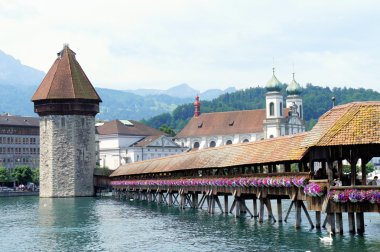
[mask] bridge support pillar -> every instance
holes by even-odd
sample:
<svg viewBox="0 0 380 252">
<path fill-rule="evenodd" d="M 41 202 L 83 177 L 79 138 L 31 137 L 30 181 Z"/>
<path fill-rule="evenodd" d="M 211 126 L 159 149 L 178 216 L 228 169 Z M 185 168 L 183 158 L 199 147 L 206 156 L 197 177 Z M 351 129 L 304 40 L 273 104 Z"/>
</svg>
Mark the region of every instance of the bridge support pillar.
<svg viewBox="0 0 380 252">
<path fill-rule="evenodd" d="M 278 218 L 278 222 L 282 222 L 282 204 L 281 199 L 277 199 L 277 210 Z"/>
<path fill-rule="evenodd" d="M 228 195 L 225 194 L 224 197 L 224 213 L 227 214 L 228 214 Z"/>
<path fill-rule="evenodd" d="M 336 233 L 343 234 L 343 226 L 342 213 L 336 213 Z"/>
<path fill-rule="evenodd" d="M 316 228 L 319 229 L 321 228 L 321 212 L 319 211 L 317 211 L 315 212 L 316 216 L 315 214 L 316 220 Z"/>
<path fill-rule="evenodd" d="M 296 222 L 295 227 L 296 229 L 300 229 L 301 227 L 301 220 L 302 222 L 301 215 L 301 202 L 300 200 L 296 200 L 295 202 L 296 210 Z"/>
<path fill-rule="evenodd" d="M 236 204 L 235 205 L 235 215 L 236 219 L 238 217 L 240 217 L 240 212 L 241 214 L 240 208 L 241 204 L 240 206 L 240 197 L 235 197 Z"/>
<path fill-rule="evenodd" d="M 254 199 L 253 197 L 253 217 L 256 217 L 254 218 L 258 217 L 257 202 L 256 196 Z"/>
<path fill-rule="evenodd" d="M 350 233 L 355 233 L 355 213 L 353 212 L 349 212 L 348 214 L 349 230 Z"/>
<path fill-rule="evenodd" d="M 357 230 L 358 233 L 361 234 L 365 232 L 364 217 L 364 213 L 362 212 L 357 212 L 356 214 Z"/>
<path fill-rule="evenodd" d="M 335 231 L 335 213 L 329 213 L 327 214 L 328 230 L 330 232 L 335 233 L 336 229 Z"/>
<path fill-rule="evenodd" d="M 264 216 L 264 199 L 262 198 L 259 199 L 260 204 L 259 217 L 259 222 L 263 222 Z"/>
</svg>

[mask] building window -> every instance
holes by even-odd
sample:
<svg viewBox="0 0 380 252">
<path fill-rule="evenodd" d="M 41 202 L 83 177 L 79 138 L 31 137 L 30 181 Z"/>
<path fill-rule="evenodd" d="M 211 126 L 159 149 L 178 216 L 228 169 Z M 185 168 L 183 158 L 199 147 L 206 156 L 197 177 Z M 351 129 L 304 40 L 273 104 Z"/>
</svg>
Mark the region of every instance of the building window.
<svg viewBox="0 0 380 252">
<path fill-rule="evenodd" d="M 248 139 L 244 139 L 243 142 L 244 143 L 246 143 L 250 141 Z"/>
<path fill-rule="evenodd" d="M 282 114 L 283 112 L 282 113 L 283 109 L 283 106 L 281 101 L 280 104 L 280 116 L 284 115 Z"/>
<path fill-rule="evenodd" d="M 270 116 L 274 116 L 274 103 L 272 102 L 269 104 Z"/>
<path fill-rule="evenodd" d="M 228 145 L 232 144 L 232 140 L 227 140 L 226 145 Z"/>
<path fill-rule="evenodd" d="M 194 149 L 198 149 L 200 145 L 199 142 L 195 142 L 193 145 L 193 147 Z"/>
<path fill-rule="evenodd" d="M 302 105 L 299 105 L 299 116 L 302 120 Z"/>
<path fill-rule="evenodd" d="M 65 119 L 63 116 L 61 119 L 61 127 L 65 127 Z"/>
<path fill-rule="evenodd" d="M 210 149 L 211 148 L 216 146 L 216 142 L 215 141 L 211 141 L 209 145 Z"/>
<path fill-rule="evenodd" d="M 271 135 L 270 134 L 269 138 L 273 138 L 275 136 Z"/>
</svg>

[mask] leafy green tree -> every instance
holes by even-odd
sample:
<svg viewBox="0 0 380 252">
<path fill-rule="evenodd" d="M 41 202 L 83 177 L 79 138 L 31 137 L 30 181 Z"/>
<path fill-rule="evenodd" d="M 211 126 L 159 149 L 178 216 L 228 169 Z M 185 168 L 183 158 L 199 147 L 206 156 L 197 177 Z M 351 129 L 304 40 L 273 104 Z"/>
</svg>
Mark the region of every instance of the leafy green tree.
<svg viewBox="0 0 380 252">
<path fill-rule="evenodd" d="M 10 178 L 9 179 L 9 174 L 6 168 L 2 167 L 0 167 L 0 181 L 1 185 L 3 183 L 9 182 Z"/>
<path fill-rule="evenodd" d="M 34 170 L 33 168 L 32 175 L 32 182 L 37 185 L 39 185 L 39 177 L 40 173 L 39 172 L 39 168 L 35 168 Z"/>
<path fill-rule="evenodd" d="M 12 174 L 12 176 L 18 184 L 27 184 L 27 182 L 31 182 L 32 180 L 33 173 L 30 167 L 26 166 L 17 166 L 14 170 Z"/>
<path fill-rule="evenodd" d="M 171 136 L 175 136 L 175 134 L 176 134 L 174 130 L 165 124 L 164 124 L 158 129 L 161 131 Z"/>
</svg>

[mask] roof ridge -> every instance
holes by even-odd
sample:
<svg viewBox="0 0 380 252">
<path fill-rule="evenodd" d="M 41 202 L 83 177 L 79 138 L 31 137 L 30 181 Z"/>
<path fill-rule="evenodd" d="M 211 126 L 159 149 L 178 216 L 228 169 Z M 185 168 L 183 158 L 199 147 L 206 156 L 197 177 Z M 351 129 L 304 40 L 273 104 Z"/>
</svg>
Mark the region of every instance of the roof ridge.
<svg viewBox="0 0 380 252">
<path fill-rule="evenodd" d="M 58 57 L 56 60 L 57 64 L 56 71 L 55 71 L 52 79 L 52 83 L 55 79 L 57 74 L 57 71 L 59 63 L 60 63 Z M 50 92 L 52 88 L 52 84 L 51 86 L 50 84 L 49 89 L 47 93 L 47 96 L 45 97 L 49 97 L 50 96 Z M 46 74 L 45 78 L 47 76 Z"/>
</svg>

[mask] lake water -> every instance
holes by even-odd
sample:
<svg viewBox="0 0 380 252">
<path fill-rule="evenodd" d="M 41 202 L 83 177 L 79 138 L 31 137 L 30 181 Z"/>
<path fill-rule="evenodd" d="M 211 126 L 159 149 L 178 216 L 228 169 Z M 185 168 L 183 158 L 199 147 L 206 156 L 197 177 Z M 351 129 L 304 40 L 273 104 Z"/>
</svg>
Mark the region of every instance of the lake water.
<svg viewBox="0 0 380 252">
<path fill-rule="evenodd" d="M 12 198 L 0 198 L 0 251 L 341 251 L 380 251 L 380 214 L 366 214 L 366 232 L 363 236 L 347 234 L 347 223 L 345 223 L 345 235 L 336 235 L 332 244 L 325 244 L 320 241 L 319 236 L 326 236 L 326 230 L 309 229 L 308 223 L 304 215 L 301 230 L 295 230 L 294 225 L 294 209 L 287 223 L 275 223 L 267 221 L 259 223 L 253 218 L 243 216 L 236 219 L 231 214 L 227 216 L 220 214 L 210 215 L 204 210 L 198 210 L 190 209 L 180 210 L 176 207 L 169 207 L 152 203 L 133 201 L 120 201 L 109 198 L 79 198 L 57 199 L 41 199 L 37 197 L 14 197 Z M 282 208 L 287 211 L 286 202 Z"/>
</svg>

